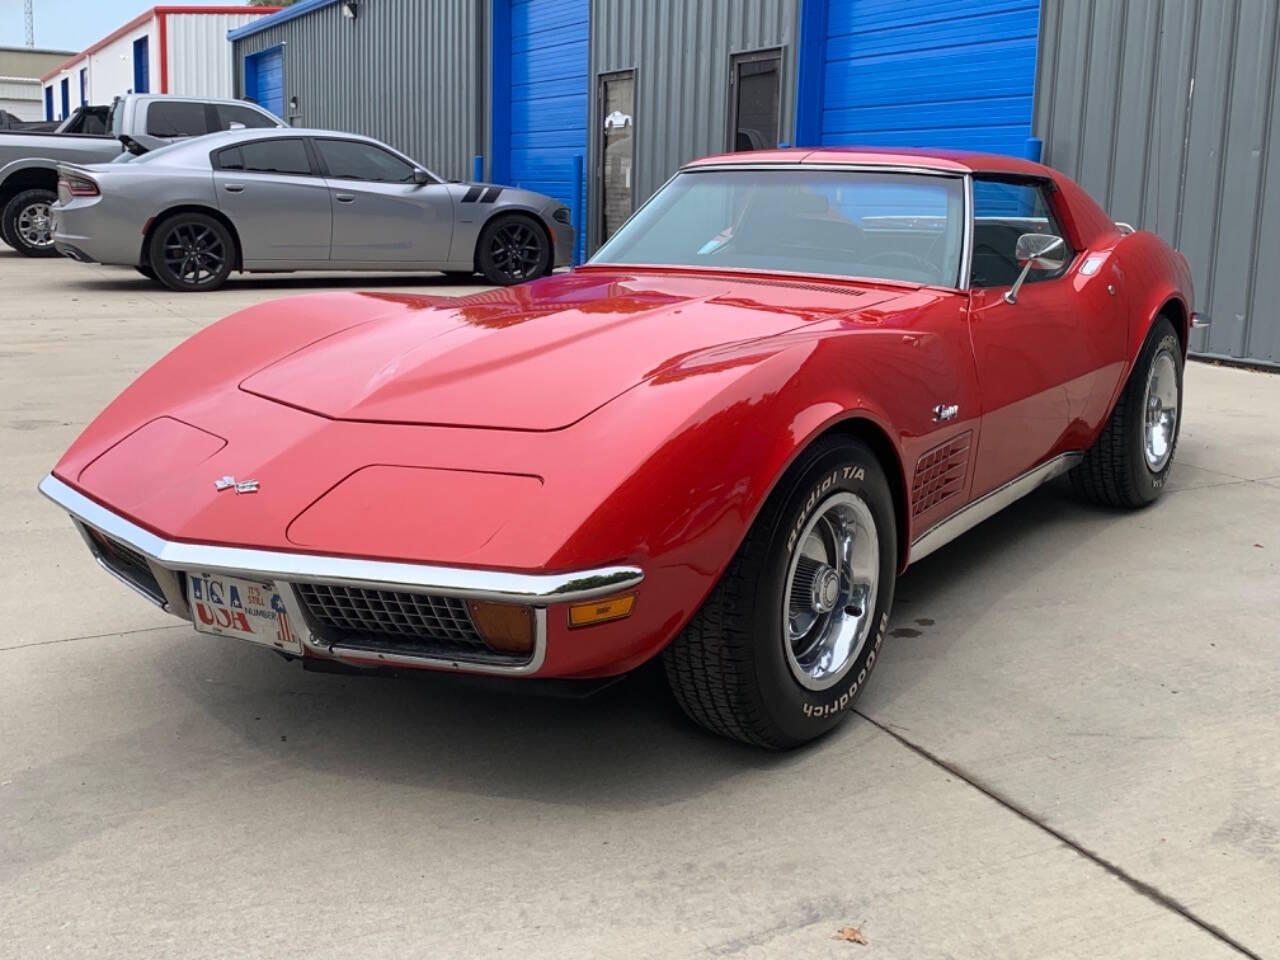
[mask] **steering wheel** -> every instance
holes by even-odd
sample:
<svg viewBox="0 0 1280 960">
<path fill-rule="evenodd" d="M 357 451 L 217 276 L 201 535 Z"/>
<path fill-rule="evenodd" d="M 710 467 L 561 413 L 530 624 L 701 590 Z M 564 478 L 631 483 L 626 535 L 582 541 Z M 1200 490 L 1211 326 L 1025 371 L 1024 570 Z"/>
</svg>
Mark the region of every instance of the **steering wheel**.
<svg viewBox="0 0 1280 960">
<path fill-rule="evenodd" d="M 885 250 L 873 254 L 865 258 L 863 262 L 870 264 L 897 259 L 910 267 L 923 267 L 926 273 L 932 275 L 937 273 L 937 265 L 923 257 L 912 252 L 899 250 Z"/>
</svg>

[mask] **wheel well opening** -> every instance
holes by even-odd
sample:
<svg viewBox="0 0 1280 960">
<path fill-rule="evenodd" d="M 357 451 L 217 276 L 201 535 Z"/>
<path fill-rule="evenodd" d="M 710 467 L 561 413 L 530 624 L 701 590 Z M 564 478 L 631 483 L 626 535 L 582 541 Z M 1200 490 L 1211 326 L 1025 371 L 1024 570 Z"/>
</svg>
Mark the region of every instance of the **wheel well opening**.
<svg viewBox="0 0 1280 960">
<path fill-rule="evenodd" d="M 497 212 L 484 223 L 477 238 L 473 261 L 473 266 L 476 272 L 480 272 L 480 245 L 484 237 L 484 233 L 493 222 L 502 217 L 516 217 L 527 220 L 539 228 L 548 245 L 548 249 L 551 263 L 554 264 L 555 256 L 555 245 L 549 229 L 541 218 L 527 211 L 526 210 L 505 210 Z"/>
<path fill-rule="evenodd" d="M 893 498 L 898 544 L 898 570 L 905 568 L 910 549 L 908 520 L 907 487 L 904 470 L 892 440 L 884 430 L 872 421 L 861 418 L 853 418 L 836 424 L 826 431 L 823 436 L 839 435 L 854 438 L 867 445 L 876 456 L 887 477 Z"/>
<path fill-rule="evenodd" d="M 1184 304 L 1178 298 L 1174 297 L 1165 302 L 1157 312 L 1157 316 L 1163 315 L 1169 318 L 1173 325 L 1179 340 L 1184 360 L 1188 351 L 1188 315 Z"/>
<path fill-rule="evenodd" d="M 235 247 L 234 270 L 243 270 L 242 247 L 238 232 L 232 222 L 226 216 L 216 209 L 195 204 L 189 204 L 169 208 L 153 218 L 143 237 L 139 262 L 144 264 L 148 263 L 148 252 L 152 239 L 159 227 L 176 215 L 183 213 L 197 213 L 211 217 L 221 223 L 230 233 Z"/>
<path fill-rule="evenodd" d="M 4 180 L 0 187 L 0 209 L 17 194 L 26 190 L 40 188 L 56 192 L 57 186 L 57 175 L 55 170 L 41 168 L 30 168 L 16 171 Z"/>
</svg>

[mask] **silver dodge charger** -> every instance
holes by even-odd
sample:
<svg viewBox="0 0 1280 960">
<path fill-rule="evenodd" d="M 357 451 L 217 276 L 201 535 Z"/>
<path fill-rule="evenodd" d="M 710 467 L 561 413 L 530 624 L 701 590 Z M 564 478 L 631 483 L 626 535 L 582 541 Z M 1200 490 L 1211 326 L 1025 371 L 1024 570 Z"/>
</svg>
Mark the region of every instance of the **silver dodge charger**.
<svg viewBox="0 0 1280 960">
<path fill-rule="evenodd" d="M 303 270 L 429 270 L 469 276 L 478 271 L 493 284 L 510 285 L 531 279 L 571 262 L 575 239 L 568 208 L 555 199 L 518 188 L 446 181 L 379 141 L 351 134 L 299 129 L 246 129 L 211 134 L 165 147 L 123 162 L 85 166 L 59 165 L 58 202 L 53 206 L 55 247 L 77 261 L 129 266 L 177 291 L 204 291 L 219 288 L 233 270 L 260 272 Z"/>
</svg>

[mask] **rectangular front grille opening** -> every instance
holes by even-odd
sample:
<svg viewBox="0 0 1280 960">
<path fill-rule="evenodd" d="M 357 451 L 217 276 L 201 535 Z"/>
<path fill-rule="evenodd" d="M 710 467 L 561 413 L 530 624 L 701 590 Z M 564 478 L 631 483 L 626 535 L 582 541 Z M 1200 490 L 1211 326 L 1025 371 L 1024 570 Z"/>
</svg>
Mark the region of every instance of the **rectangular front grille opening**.
<svg viewBox="0 0 1280 960">
<path fill-rule="evenodd" d="M 95 530 L 89 530 L 90 536 L 98 550 L 98 558 L 107 568 L 134 586 L 158 604 L 166 604 L 166 598 L 144 555 L 130 546 L 106 536 Z"/>
<path fill-rule="evenodd" d="M 474 626 L 464 599 L 422 593 L 297 582 L 295 586 L 299 598 L 313 624 L 327 641 L 372 650 L 433 656 L 511 662 L 511 656 L 496 653 L 487 646 Z"/>
</svg>

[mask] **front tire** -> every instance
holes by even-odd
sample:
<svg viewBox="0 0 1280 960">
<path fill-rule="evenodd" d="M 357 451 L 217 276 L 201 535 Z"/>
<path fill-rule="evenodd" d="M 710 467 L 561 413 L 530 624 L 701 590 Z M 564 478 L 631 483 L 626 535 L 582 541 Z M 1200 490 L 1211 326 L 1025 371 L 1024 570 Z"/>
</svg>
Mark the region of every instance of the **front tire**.
<svg viewBox="0 0 1280 960">
<path fill-rule="evenodd" d="M 897 528 L 889 482 L 876 456 L 862 443 L 845 437 L 823 438 L 803 453 L 770 497 L 716 587 L 682 633 L 663 652 L 666 673 L 676 699 L 691 718 L 713 732 L 757 746 L 782 750 L 811 740 L 835 728 L 862 691 L 879 654 L 892 606 L 897 567 Z"/>
<path fill-rule="evenodd" d="M 59 255 L 54 246 L 51 208 L 57 199 L 56 193 L 47 189 L 37 188 L 20 192 L 11 199 L 0 215 L 3 222 L 3 239 L 21 254 L 30 257 L 53 257 Z"/>
<path fill-rule="evenodd" d="M 223 285 L 234 267 L 237 256 L 235 242 L 230 232 L 219 220 L 205 214 L 191 212 L 177 214 L 165 220 L 155 228 L 148 246 L 148 265 L 158 281 L 170 289 L 180 292 L 200 292 L 216 290 Z"/>
<path fill-rule="evenodd" d="M 1170 320 L 1162 315 L 1154 322 L 1125 387 L 1099 437 L 1070 475 L 1074 488 L 1090 500 L 1103 505 L 1131 509 L 1145 506 L 1157 500 L 1169 478 L 1182 419 L 1183 356 L 1180 342 Z"/>
<path fill-rule="evenodd" d="M 477 246 L 476 262 L 479 270 L 490 283 L 501 286 L 515 285 L 542 276 L 551 263 L 551 247 L 545 231 L 530 217 L 518 214 L 500 214 L 487 223 L 481 233 Z"/>
</svg>

